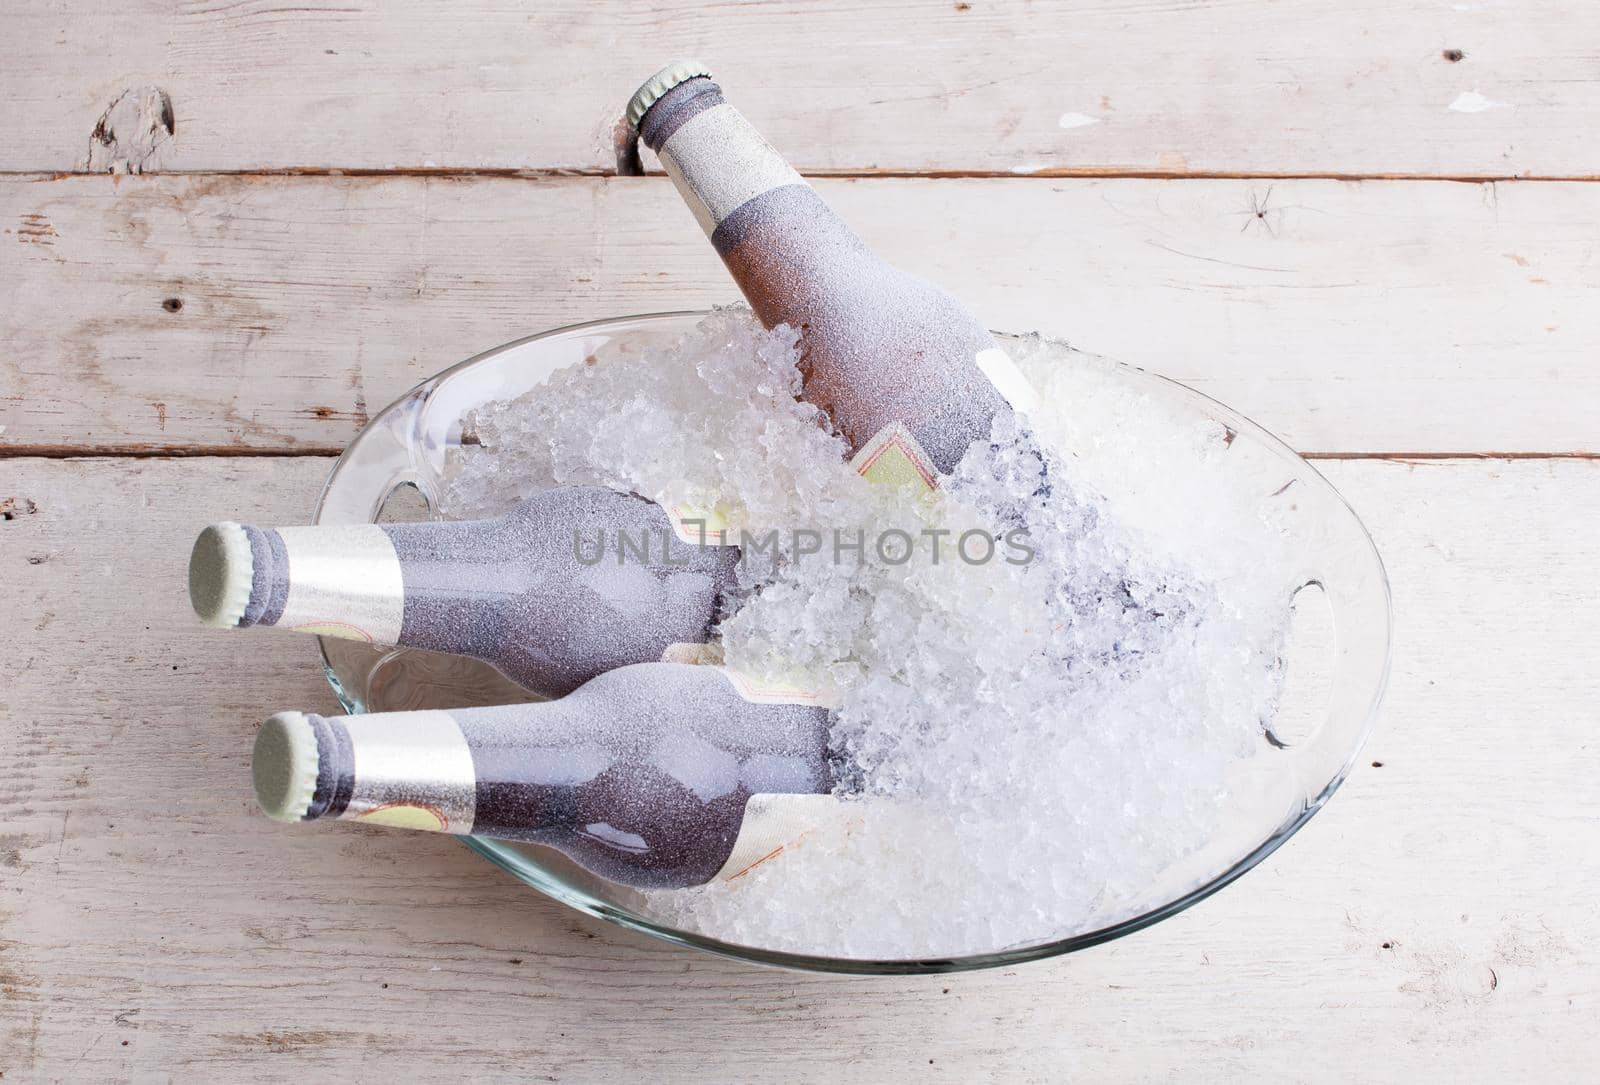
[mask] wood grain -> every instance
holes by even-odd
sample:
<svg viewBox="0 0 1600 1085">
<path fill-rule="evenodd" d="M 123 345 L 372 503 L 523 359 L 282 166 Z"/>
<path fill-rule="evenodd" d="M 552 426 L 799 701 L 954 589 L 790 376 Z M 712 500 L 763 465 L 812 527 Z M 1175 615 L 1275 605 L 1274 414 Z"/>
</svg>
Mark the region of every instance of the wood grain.
<svg viewBox="0 0 1600 1085">
<path fill-rule="evenodd" d="M 0 1070 L 7 1080 L 278 1080 L 306 1074 L 365 1078 L 742 1080 L 1062 1080 L 1584 1080 L 1600 1055 L 1600 925 L 1592 901 L 1600 876 L 1600 708 L 1600 588 L 1593 576 L 1600 464 L 1585 461 L 1324 464 L 1372 527 L 1390 566 L 1400 620 L 1391 693 L 1377 735 L 1344 791 L 1286 848 L 1218 897 L 1136 936 L 1061 961 L 951 978 L 860 980 L 761 971 L 649 942 L 575 915 L 513 882 L 446 838 L 343 826 L 284 829 L 250 812 L 246 766 L 251 731 L 269 709 L 333 709 L 306 638 L 208 632 L 188 614 L 182 574 L 191 533 L 212 518 L 246 514 L 270 522 L 307 516 L 326 458 L 4 461 L 0 473 L 0 603 L 10 647 L 0 664 Z"/>
<path fill-rule="evenodd" d="M 375 411 L 426 376 L 471 354 L 524 334 L 585 319 L 725 303 L 739 295 L 665 179 L 77 177 L 50 181 L 0 179 L 0 452 L 333 451 Z M 1592 223 L 1600 219 L 1600 185 L 1543 183 L 1031 181 L 825 180 L 822 193 L 891 260 L 946 284 L 995 327 L 1062 334 L 1079 346 L 1164 373 L 1230 403 L 1308 452 L 1597 452 L 1600 314 Z"/>
<path fill-rule="evenodd" d="M 367 1079 L 860 1081 L 1589 1080 L 1600 1057 L 1600 792 L 1600 590 L 1594 578 L 1600 520 L 1597 222 L 1600 176 L 1600 7 L 1560 1 L 1240 0 L 770 0 L 423 4 L 414 0 L 21 0 L 0 14 L 0 748 L 0 1080 L 39 1081 Z M 949 978 L 860 980 L 762 971 L 656 944 L 556 906 L 443 838 L 342 826 L 283 829 L 253 813 L 245 767 L 254 726 L 276 708 L 335 709 L 306 639 L 206 632 L 187 611 L 182 574 L 192 533 L 214 518 L 306 519 L 334 452 L 382 405 L 431 372 L 514 336 L 581 319 L 727 302 L 736 291 L 663 180 L 614 178 L 613 122 L 640 77 L 679 54 L 708 59 L 739 106 L 808 174 L 828 198 L 889 258 L 949 285 L 996 327 L 1045 330 L 1195 385 L 1333 462 L 1319 463 L 1372 526 L 1394 582 L 1398 640 L 1387 710 L 1359 771 L 1303 833 L 1233 888 L 1141 934 L 1061 961 Z"/>
<path fill-rule="evenodd" d="M 1556 0 L 1390 3 L 1381 0 L 1260 2 L 928 0 L 733 2 L 559 0 L 534 5 L 475 0 L 449 5 L 369 0 L 223 0 L 219 2 L 36 0 L 0 12 L 0 40 L 19 43 L 0 70 L 0 95 L 12 120 L 0 142 L 0 170 L 365 168 L 608 170 L 614 162 L 611 129 L 632 89 L 666 60 L 689 54 L 710 62 L 733 98 L 801 167 L 814 171 L 1086 171 L 1507 177 L 1600 175 L 1592 118 L 1600 111 L 1600 9 Z"/>
</svg>

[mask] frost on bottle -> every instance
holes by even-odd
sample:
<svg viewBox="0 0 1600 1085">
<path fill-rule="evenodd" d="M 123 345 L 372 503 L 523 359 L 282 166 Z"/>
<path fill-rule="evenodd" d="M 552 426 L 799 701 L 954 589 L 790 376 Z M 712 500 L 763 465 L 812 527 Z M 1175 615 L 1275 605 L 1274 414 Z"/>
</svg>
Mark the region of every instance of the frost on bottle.
<svg viewBox="0 0 1600 1085">
<path fill-rule="evenodd" d="M 659 660 L 672 645 L 704 643 L 726 590 L 734 584 L 737 548 L 699 544 L 660 506 L 635 496 L 594 488 L 571 487 L 538 494 L 499 519 L 460 522 L 260 528 L 226 522 L 206 528 L 195 542 L 189 569 L 190 600 L 200 617 L 216 627 L 278 626 L 319 635 L 415 647 L 479 658 L 533 692 L 558 696 L 615 667 Z"/>
<path fill-rule="evenodd" d="M 737 678 L 714 666 L 652 663 L 624 667 L 599 676 L 563 698 L 535 704 L 329 717 L 291 712 L 274 715 L 258 732 L 253 759 L 254 790 L 265 813 L 286 822 L 334 818 L 542 844 L 556 848 L 587 869 L 614 882 L 646 888 L 677 888 L 737 877 L 847 811 L 835 797 L 827 752 L 828 712 L 815 705 L 754 702 L 736 686 Z"/>
<path fill-rule="evenodd" d="M 1026 413 L 1035 393 L 981 323 L 954 299 L 934 285 L 893 268 L 874 254 L 724 97 L 704 66 L 682 61 L 659 72 L 641 87 L 628 106 L 628 120 L 659 158 L 760 320 L 769 327 L 785 323 L 803 332 L 803 397 L 823 409 L 850 445 L 856 469 L 871 480 L 895 483 L 916 479 L 931 488 L 955 468 L 971 443 L 989 440 L 995 415 L 1012 408 Z"/>
</svg>

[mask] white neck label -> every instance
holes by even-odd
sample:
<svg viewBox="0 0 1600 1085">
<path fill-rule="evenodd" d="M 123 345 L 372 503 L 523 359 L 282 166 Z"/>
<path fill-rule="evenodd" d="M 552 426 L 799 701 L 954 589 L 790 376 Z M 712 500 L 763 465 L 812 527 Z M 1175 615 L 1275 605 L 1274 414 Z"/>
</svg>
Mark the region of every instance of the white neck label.
<svg viewBox="0 0 1600 1085">
<path fill-rule="evenodd" d="M 756 196 L 777 187 L 805 183 L 799 175 L 733 106 L 723 103 L 700 112 L 677 129 L 662 146 L 658 154 L 666 170 L 708 236 L 733 211 Z"/>
<path fill-rule="evenodd" d="M 289 590 L 283 613 L 276 624 L 283 628 L 325 636 L 384 644 L 398 643 L 404 611 L 403 577 L 399 560 L 388 534 L 378 525 L 325 525 L 277 529 L 289 558 Z"/>
<path fill-rule="evenodd" d="M 476 771 L 470 748 L 455 718 L 446 711 L 387 712 L 378 716 L 340 716 L 350 739 L 353 757 L 354 790 L 342 818 L 405 828 L 464 834 L 471 833 L 475 819 Z"/>
</svg>

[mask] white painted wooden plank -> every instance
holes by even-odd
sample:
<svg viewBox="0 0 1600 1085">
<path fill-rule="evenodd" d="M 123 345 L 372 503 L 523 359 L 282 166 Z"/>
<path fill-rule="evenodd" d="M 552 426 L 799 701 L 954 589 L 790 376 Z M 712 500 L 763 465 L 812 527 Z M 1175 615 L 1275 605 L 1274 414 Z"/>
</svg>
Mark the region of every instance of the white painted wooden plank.
<svg viewBox="0 0 1600 1085">
<path fill-rule="evenodd" d="M 0 461 L 0 606 L 9 647 L 0 667 L 0 1068 L 8 1080 L 279 1080 L 304 1074 L 365 1079 L 743 1080 L 1026 1080 L 1343 1081 L 1584 1080 L 1600 1057 L 1600 921 L 1592 904 L 1600 875 L 1600 707 L 1600 588 L 1593 575 L 1600 462 L 1329 463 L 1324 466 L 1371 524 L 1394 578 L 1398 638 L 1391 693 L 1376 737 L 1348 785 L 1297 839 L 1236 885 L 1179 917 L 1095 951 L 1002 973 L 878 980 L 801 976 L 721 962 L 626 935 L 545 901 L 443 838 L 349 827 L 285 829 L 251 814 L 245 765 L 254 723 L 273 707 L 333 708 L 306 639 L 205 631 L 187 614 L 182 569 L 191 532 L 212 517 L 247 514 L 271 522 L 307 514 L 327 459 Z"/>
<path fill-rule="evenodd" d="M 611 128 L 632 88 L 667 59 L 689 54 L 709 61 L 735 99 L 801 167 L 812 170 L 1083 170 L 1488 176 L 1600 174 L 1593 119 L 1600 111 L 1600 8 L 1558 0 L 1178 2 L 1174 0 L 1039 0 L 794 0 L 720 3 L 565 0 L 535 4 L 469 0 L 449 5 L 369 0 L 226 0 L 222 2 L 28 0 L 0 12 L 0 95 L 12 119 L 0 144 L 0 170 L 104 169 L 121 162 L 152 169 L 219 170 L 308 167 L 610 169 Z M 163 123 L 163 94 L 177 131 L 169 140 Z"/>
<path fill-rule="evenodd" d="M 528 333 L 584 319 L 730 302 L 738 293 L 666 180 L 217 177 L 0 180 L 0 449 L 336 449 L 376 410 L 422 378 L 475 352 Z M 1595 451 L 1600 403 L 1600 309 L 1592 223 L 1600 220 L 1600 185 L 1549 183 L 1065 180 L 824 180 L 821 191 L 889 259 L 948 285 L 995 327 L 1062 334 L 1081 346 L 1182 379 L 1257 418 L 1304 451 Z"/>
</svg>

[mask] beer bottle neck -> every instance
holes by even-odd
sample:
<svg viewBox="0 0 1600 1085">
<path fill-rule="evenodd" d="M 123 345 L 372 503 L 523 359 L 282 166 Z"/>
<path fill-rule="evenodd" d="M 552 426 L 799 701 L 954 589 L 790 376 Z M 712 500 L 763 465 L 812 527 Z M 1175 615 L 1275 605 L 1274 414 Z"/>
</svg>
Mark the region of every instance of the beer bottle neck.
<svg viewBox="0 0 1600 1085">
<path fill-rule="evenodd" d="M 470 654 L 501 626 L 497 603 L 508 587 L 506 578 L 494 574 L 500 563 L 484 557 L 493 550 L 494 521 L 449 524 L 331 525 L 267 528 L 228 523 L 209 526 L 197 540 L 190 567 L 190 589 L 197 613 L 210 624 L 228 627 L 270 625 L 331 637 Z M 463 623 L 457 612 L 467 603 L 475 620 Z"/>
<path fill-rule="evenodd" d="M 190 591 L 197 613 L 210 624 L 224 626 L 273 625 L 330 636 L 388 644 L 399 643 L 404 615 L 404 578 L 395 548 L 384 528 L 376 525 L 339 525 L 269 529 L 224 522 L 207 528 L 196 541 L 190 564 Z"/>
<path fill-rule="evenodd" d="M 640 123 L 640 136 L 655 153 L 706 233 L 716 244 L 720 226 L 735 219 L 740 209 L 774 189 L 790 186 L 809 187 L 804 180 L 737 110 L 725 102 L 717 84 L 701 76 L 676 85 L 651 106 Z"/>
<path fill-rule="evenodd" d="M 472 832 L 476 813 L 476 777 L 472 753 L 458 724 L 448 711 L 413 711 L 369 716 L 325 717 L 309 713 L 285 712 L 271 717 L 258 733 L 252 765 L 255 791 L 264 812 L 278 820 L 293 821 L 338 818 L 463 835 Z"/>
</svg>

